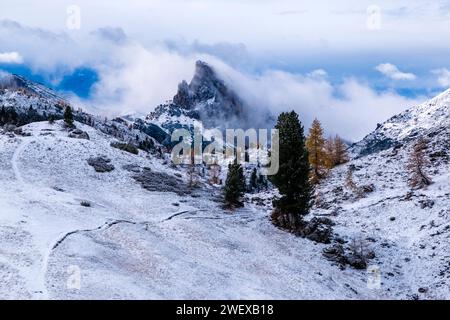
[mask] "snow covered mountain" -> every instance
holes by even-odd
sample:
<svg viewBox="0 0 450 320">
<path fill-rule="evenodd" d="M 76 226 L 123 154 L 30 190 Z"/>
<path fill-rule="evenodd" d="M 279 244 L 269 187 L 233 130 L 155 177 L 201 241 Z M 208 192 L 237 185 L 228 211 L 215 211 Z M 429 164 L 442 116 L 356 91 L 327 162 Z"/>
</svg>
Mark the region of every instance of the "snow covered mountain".
<svg viewBox="0 0 450 320">
<path fill-rule="evenodd" d="M 184 80 L 179 84 L 177 92 L 171 101 L 165 104 L 160 105 L 146 117 L 147 122 L 156 124 L 170 132 L 174 129 L 183 127 L 188 129 L 193 126 L 197 126 L 201 123 L 206 129 L 215 128 L 225 129 L 228 128 L 248 128 L 250 127 L 259 128 L 261 124 L 265 125 L 272 120 L 269 114 L 255 117 L 252 108 L 248 105 L 222 80 L 213 67 L 202 61 L 197 61 L 194 76 L 189 84 Z M 259 122 L 254 119 L 263 119 Z"/>
<path fill-rule="evenodd" d="M 336 224 L 335 231 L 357 241 L 362 246 L 374 251 L 377 257 L 369 262 L 378 269 L 382 276 L 381 287 L 391 298 L 414 299 L 450 299 L 450 120 L 450 89 L 432 99 L 393 117 L 381 125 L 373 132 L 352 147 L 351 151 L 356 157 L 346 164 L 333 169 L 326 181 L 317 189 L 318 198 L 312 214 L 330 216 Z M 426 170 L 434 183 L 425 189 L 413 191 L 408 185 L 407 161 L 415 143 L 420 136 L 428 140 L 426 152 L 431 164 Z M 352 173 L 353 179 L 362 194 L 357 194 L 345 184 L 350 170 Z"/>
<path fill-rule="evenodd" d="M 7 123 L 11 124 L 22 125 L 38 121 L 44 121 L 52 118 L 56 120 L 62 119 L 65 108 L 71 104 L 68 101 L 50 89 L 40 84 L 28 80 L 17 75 L 9 74 L 2 74 L 0 77 L 0 125 Z M 119 117 L 109 120 L 101 116 L 90 114 L 80 109 L 75 110 L 72 106 L 74 119 L 79 122 L 86 124 L 114 137 L 122 141 L 148 151 L 155 151 L 162 146 L 163 143 L 169 143 L 169 135 L 160 127 L 150 124 L 145 124 L 142 119 L 135 119 L 131 120 Z"/>
<path fill-rule="evenodd" d="M 226 89 L 207 65 L 198 62 L 198 69 L 191 83 L 182 83 L 173 103 L 162 106 L 145 120 L 120 118 L 109 120 L 77 110 L 74 114 L 79 135 L 68 131 L 59 119 L 53 123 L 37 120 L 12 130 L 6 123 L 0 131 L 0 298 L 71 299 L 151 299 L 155 298 L 204 299 L 425 299 L 450 298 L 450 166 L 449 91 L 423 104 L 390 119 L 351 148 L 355 157 L 348 163 L 335 168 L 317 189 L 317 199 L 308 219 L 330 219 L 334 232 L 331 244 L 317 243 L 279 230 L 270 221 L 272 190 L 247 195 L 245 206 L 231 213 L 222 209 L 221 186 L 207 184 L 205 177 L 200 177 L 198 188 L 189 188 L 186 168 L 170 165 L 165 156 L 154 150 L 164 144 L 172 128 L 208 118 L 208 110 L 225 107 L 220 113 L 230 119 L 246 109 L 235 94 Z M 0 107 L 28 115 L 31 107 L 39 116 L 61 115 L 66 102 L 48 89 L 15 76 L 13 81 L 5 82 L 0 90 Z M 434 183 L 425 190 L 411 190 L 407 184 L 406 160 L 415 140 L 419 135 L 427 138 L 431 167 L 427 169 Z M 340 261 L 340 253 L 356 249 L 373 253 L 367 265 L 374 273 L 349 267 Z M 345 182 L 349 170 L 362 194 L 356 194 Z M 135 145 L 141 149 L 118 148 L 119 142 Z"/>
<path fill-rule="evenodd" d="M 355 144 L 352 149 L 356 155 L 365 155 L 388 149 L 397 145 L 401 145 L 403 141 L 411 140 L 421 135 L 437 135 L 446 130 L 450 124 L 450 89 L 432 99 L 420 105 L 411 108 L 393 117 L 377 127 L 377 129 L 371 133 L 358 143 Z"/>
</svg>

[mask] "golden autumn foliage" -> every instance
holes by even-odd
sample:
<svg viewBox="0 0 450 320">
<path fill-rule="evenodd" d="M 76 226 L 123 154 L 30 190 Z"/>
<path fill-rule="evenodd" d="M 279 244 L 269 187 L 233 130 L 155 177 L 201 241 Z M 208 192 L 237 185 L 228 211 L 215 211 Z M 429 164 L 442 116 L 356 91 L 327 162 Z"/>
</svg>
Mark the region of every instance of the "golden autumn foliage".
<svg viewBox="0 0 450 320">
<path fill-rule="evenodd" d="M 323 129 L 318 119 L 314 119 L 307 138 L 306 142 L 306 146 L 308 151 L 308 155 L 309 163 L 311 167 L 311 172 L 310 179 L 313 184 L 317 184 L 326 172 L 326 159 L 325 144 L 325 140 L 323 136 Z"/>
<path fill-rule="evenodd" d="M 306 141 L 306 145 L 309 155 L 309 161 L 311 168 L 310 178 L 312 183 L 315 184 L 319 183 L 322 178 L 326 175 L 327 171 L 338 165 L 348 162 L 349 158 L 347 151 L 347 147 L 343 140 L 337 135 L 334 137 L 330 137 L 326 139 L 323 136 L 324 131 L 319 120 L 315 119 L 312 124 Z"/>
</svg>

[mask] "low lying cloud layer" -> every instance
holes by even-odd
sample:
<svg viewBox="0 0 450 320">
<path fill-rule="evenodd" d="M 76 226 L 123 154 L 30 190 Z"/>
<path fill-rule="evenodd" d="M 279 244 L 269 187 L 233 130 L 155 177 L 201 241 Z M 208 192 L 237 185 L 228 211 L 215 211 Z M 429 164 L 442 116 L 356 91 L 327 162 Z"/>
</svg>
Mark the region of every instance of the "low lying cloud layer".
<svg viewBox="0 0 450 320">
<path fill-rule="evenodd" d="M 178 83 L 184 79 L 188 80 L 192 79 L 196 59 L 200 59 L 210 63 L 219 73 L 227 84 L 233 88 L 253 109 L 269 110 L 276 117 L 281 111 L 296 110 L 304 124 L 307 128 L 315 117 L 322 121 L 327 132 L 331 134 L 337 133 L 347 139 L 358 140 L 374 129 L 376 124 L 405 109 L 420 102 L 426 98 L 412 99 L 401 96 L 392 91 L 378 92 L 362 80 L 352 77 L 332 81 L 325 70 L 317 69 L 301 74 L 271 69 L 255 74 L 220 58 L 227 47 L 223 44 L 207 46 L 196 43 L 184 51 L 167 45 L 145 46 L 131 38 L 120 28 L 103 28 L 76 39 L 64 33 L 58 34 L 43 30 L 26 27 L 12 21 L 0 22 L 0 36 L 5 40 L 4 47 L 10 52 L 20 52 L 23 56 L 23 60 L 34 72 L 49 74 L 55 82 L 62 74 L 69 73 L 78 67 L 86 67 L 94 69 L 98 74 L 98 81 L 94 85 L 88 101 L 73 97 L 75 103 L 93 112 L 113 116 L 132 113 L 147 114 L 159 104 L 171 99 L 176 92 Z M 395 68 L 384 66 L 384 70 L 394 77 L 406 77 L 404 73 Z M 215 49 L 222 53 L 215 55 Z"/>
<path fill-rule="evenodd" d="M 17 52 L 0 52 L 0 63 L 5 64 L 19 64 L 23 62 L 23 59 L 21 55 Z"/>
<path fill-rule="evenodd" d="M 449 70 L 446 68 L 441 68 L 430 71 L 434 74 L 438 76 L 437 82 L 438 80 L 438 82 L 441 86 L 446 88 L 450 86 L 450 70 Z"/>
<path fill-rule="evenodd" d="M 377 123 L 383 122 L 392 116 L 406 109 L 422 102 L 425 98 L 412 99 L 403 97 L 392 91 L 376 92 L 369 85 L 354 78 L 347 78 L 338 84 L 334 84 L 326 78 L 324 70 L 314 71 L 306 75 L 302 75 L 273 70 L 268 71 L 259 76 L 250 76 L 234 70 L 223 68 L 221 71 L 243 98 L 256 108 L 269 109 L 275 115 L 283 111 L 295 110 L 299 115 L 304 125 L 308 128 L 314 118 L 318 118 L 323 124 L 328 134 L 339 134 L 347 139 L 358 140 L 362 138 L 376 127 Z"/>
</svg>

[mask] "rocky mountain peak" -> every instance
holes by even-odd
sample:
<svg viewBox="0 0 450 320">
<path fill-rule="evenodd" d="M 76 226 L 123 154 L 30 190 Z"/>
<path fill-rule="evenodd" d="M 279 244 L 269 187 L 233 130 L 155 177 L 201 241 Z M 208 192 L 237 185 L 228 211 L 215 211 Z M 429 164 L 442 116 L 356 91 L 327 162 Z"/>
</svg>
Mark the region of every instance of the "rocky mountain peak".
<svg viewBox="0 0 450 320">
<path fill-rule="evenodd" d="M 179 84 L 177 93 L 173 99 L 173 103 L 185 109 L 192 109 L 198 107 L 201 105 L 215 105 L 220 112 L 229 114 L 238 115 L 242 112 L 243 103 L 234 91 L 228 88 L 228 87 L 211 66 L 206 63 L 201 61 L 197 61 L 194 76 L 189 84 L 184 80 Z"/>
<path fill-rule="evenodd" d="M 194 75 L 190 82 L 183 80 L 178 86 L 178 90 L 176 94 L 173 98 L 172 104 L 161 106 L 157 108 L 157 112 L 151 114 L 149 119 L 156 119 L 165 114 L 172 114 L 181 112 L 189 118 L 194 118 L 201 121 L 205 127 L 220 127 L 225 123 L 229 121 L 235 122 L 238 120 L 245 121 L 245 112 L 244 103 L 234 91 L 228 87 L 226 83 L 222 80 L 213 67 L 202 61 L 197 61 Z"/>
</svg>

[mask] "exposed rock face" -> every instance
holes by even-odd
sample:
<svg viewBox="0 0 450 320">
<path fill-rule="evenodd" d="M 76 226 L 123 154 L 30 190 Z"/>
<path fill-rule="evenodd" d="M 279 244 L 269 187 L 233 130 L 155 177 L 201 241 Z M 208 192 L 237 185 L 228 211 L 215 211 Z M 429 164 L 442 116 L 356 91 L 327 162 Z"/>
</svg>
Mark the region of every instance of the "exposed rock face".
<svg viewBox="0 0 450 320">
<path fill-rule="evenodd" d="M 159 121 L 164 129 L 171 131 L 180 127 L 188 127 L 190 125 L 174 119 L 175 118 L 186 117 L 191 119 L 200 120 L 205 128 L 214 128 L 212 127 L 224 128 L 229 124 L 233 124 L 233 128 L 245 128 L 248 118 L 248 109 L 240 97 L 221 80 L 215 70 L 207 64 L 201 61 L 197 61 L 196 66 L 195 73 L 190 83 L 183 81 L 178 85 L 178 91 L 173 98 L 173 102 L 168 104 L 160 105 L 146 118 L 151 121 Z"/>
<path fill-rule="evenodd" d="M 90 140 L 90 138 L 87 132 L 83 131 L 79 129 L 74 129 L 76 130 L 71 131 L 68 136 L 71 138 L 82 139 Z"/>
<path fill-rule="evenodd" d="M 177 94 L 173 97 L 173 103 L 185 109 L 191 109 L 200 104 L 209 102 L 210 106 L 219 106 L 219 109 L 227 115 L 233 115 L 238 116 L 242 115 L 243 107 L 243 103 L 235 93 L 227 87 L 223 81 L 219 79 L 215 71 L 207 64 L 197 60 L 195 74 L 189 85 L 186 81 L 182 81 L 179 85 Z"/>
<path fill-rule="evenodd" d="M 297 230 L 297 235 L 319 243 L 323 243 L 327 244 L 330 243 L 333 235 L 332 228 L 333 223 L 330 219 L 323 217 L 317 218 L 319 217 L 315 217 L 308 221 L 302 226 Z"/>
<path fill-rule="evenodd" d="M 149 191 L 158 192 L 173 192 L 180 195 L 184 195 L 189 193 L 188 189 L 182 180 L 161 172 L 154 172 L 148 168 L 144 168 L 144 170 L 139 174 L 134 176 L 133 178 L 140 183 L 143 188 Z"/>
<path fill-rule="evenodd" d="M 89 158 L 87 161 L 90 166 L 94 167 L 95 171 L 100 173 L 109 172 L 115 169 L 114 165 L 110 164 L 111 160 L 107 158 L 103 157 L 97 157 L 93 158 Z"/>
</svg>

